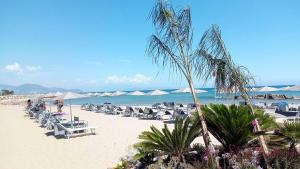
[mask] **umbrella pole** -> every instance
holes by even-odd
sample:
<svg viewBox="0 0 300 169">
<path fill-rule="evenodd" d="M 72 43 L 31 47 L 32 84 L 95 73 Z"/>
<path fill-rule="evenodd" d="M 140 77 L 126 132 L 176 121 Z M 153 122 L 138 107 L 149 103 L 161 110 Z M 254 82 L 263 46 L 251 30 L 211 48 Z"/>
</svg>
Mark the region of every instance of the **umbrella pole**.
<svg viewBox="0 0 300 169">
<path fill-rule="evenodd" d="M 71 121 L 71 126 L 73 129 L 73 120 L 72 113 L 71 104 L 71 100 L 69 100 L 70 107 L 70 111 Z"/>
</svg>

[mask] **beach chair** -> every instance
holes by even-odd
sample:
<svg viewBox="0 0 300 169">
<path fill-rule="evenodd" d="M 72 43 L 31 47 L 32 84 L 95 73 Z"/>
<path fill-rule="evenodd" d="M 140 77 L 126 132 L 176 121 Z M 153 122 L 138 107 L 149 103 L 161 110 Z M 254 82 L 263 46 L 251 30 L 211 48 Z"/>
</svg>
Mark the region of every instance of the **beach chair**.
<svg viewBox="0 0 300 169">
<path fill-rule="evenodd" d="M 146 107 L 143 112 L 143 115 L 140 116 L 140 119 L 149 119 L 147 120 L 151 119 L 155 119 L 156 117 L 157 112 L 154 112 L 154 110 L 148 107 Z"/>
<path fill-rule="evenodd" d="M 138 117 L 138 118 L 144 115 L 144 110 L 143 109 L 139 107 L 135 107 L 134 110 L 134 114 L 133 115 L 134 117 Z"/>
<path fill-rule="evenodd" d="M 128 117 L 133 116 L 134 112 L 134 109 L 130 106 L 126 106 L 125 110 L 122 115 L 124 117 Z"/>
<path fill-rule="evenodd" d="M 71 137 L 77 135 L 81 135 L 86 134 L 90 132 L 90 134 L 96 134 L 95 132 L 96 128 L 95 127 L 83 126 L 71 127 L 67 127 L 64 125 L 60 123 L 56 123 L 55 128 L 55 130 L 57 130 L 58 135 L 63 135 L 67 138 L 69 139 Z"/>
<path fill-rule="evenodd" d="M 101 105 L 96 105 L 95 107 L 95 111 L 96 113 L 100 113 L 102 111 L 102 107 L 104 106 Z"/>
<path fill-rule="evenodd" d="M 119 114 L 123 115 L 125 113 L 125 109 L 121 108 L 123 107 L 117 106 L 119 107 L 115 107 L 114 112 L 119 115 Z"/>
<path fill-rule="evenodd" d="M 84 103 L 86 104 L 81 105 L 81 110 L 86 110 L 88 103 Z"/>
<path fill-rule="evenodd" d="M 107 114 L 113 115 L 117 114 L 116 109 L 115 111 L 116 107 L 117 106 L 111 105 L 105 105 L 104 113 L 105 112 Z"/>
<path fill-rule="evenodd" d="M 183 119 L 187 117 L 188 115 L 188 113 L 183 111 L 182 109 L 176 109 L 173 114 L 173 117 L 174 119 L 179 118 Z"/>
<path fill-rule="evenodd" d="M 94 109 L 94 104 L 89 104 L 86 109 L 88 111 L 93 111 Z"/>
<path fill-rule="evenodd" d="M 170 110 L 166 110 L 162 116 L 161 114 L 160 120 L 161 120 L 165 123 L 171 123 L 175 122 L 175 119 L 173 117 L 174 111 Z"/>
</svg>

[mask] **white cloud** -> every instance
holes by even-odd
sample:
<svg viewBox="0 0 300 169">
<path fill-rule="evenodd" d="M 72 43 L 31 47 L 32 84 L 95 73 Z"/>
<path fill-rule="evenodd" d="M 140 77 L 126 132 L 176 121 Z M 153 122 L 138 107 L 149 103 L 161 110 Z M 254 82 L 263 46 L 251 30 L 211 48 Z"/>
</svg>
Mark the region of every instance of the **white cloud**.
<svg viewBox="0 0 300 169">
<path fill-rule="evenodd" d="M 28 65 L 30 66 L 26 66 L 26 69 L 29 71 L 36 71 L 41 69 L 41 66 L 32 66 Z"/>
<path fill-rule="evenodd" d="M 21 67 L 19 63 L 16 63 L 12 64 L 5 66 L 5 70 L 12 72 L 14 72 L 18 74 L 22 74 L 23 73 L 23 69 Z"/>
<path fill-rule="evenodd" d="M 138 73 L 140 74 L 137 74 L 133 76 L 122 76 L 114 75 L 107 77 L 105 82 L 108 83 L 119 83 L 136 84 L 145 84 L 151 81 L 152 79 L 152 77 L 148 76 L 146 76 L 142 74 Z"/>
</svg>

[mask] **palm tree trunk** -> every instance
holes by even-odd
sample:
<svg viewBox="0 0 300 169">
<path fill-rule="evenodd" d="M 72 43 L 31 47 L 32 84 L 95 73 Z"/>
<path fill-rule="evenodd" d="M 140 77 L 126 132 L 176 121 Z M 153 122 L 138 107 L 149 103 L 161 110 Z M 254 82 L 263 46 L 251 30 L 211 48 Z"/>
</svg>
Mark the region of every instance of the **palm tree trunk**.
<svg viewBox="0 0 300 169">
<path fill-rule="evenodd" d="M 264 137 L 261 134 L 259 137 L 259 142 L 261 147 L 263 151 L 263 156 L 267 169 L 270 169 L 271 168 L 268 163 L 267 161 L 267 157 L 269 154 L 269 150 L 266 144 Z M 250 108 L 251 114 L 254 114 L 254 109 L 252 105 L 248 94 L 244 94 L 244 98 L 247 104 Z M 261 129 L 257 119 L 255 117 L 255 131 L 261 131 Z M 243 89 L 243 92 L 245 92 L 245 89 Z"/>
<path fill-rule="evenodd" d="M 264 137 L 261 134 L 259 137 L 259 141 L 261 146 L 263 150 L 263 152 L 265 156 L 269 155 L 269 150 L 266 144 Z M 251 112 L 251 114 L 254 114 L 254 109 L 252 105 L 250 100 L 249 95 L 245 94 L 245 97 L 244 95 L 247 105 L 249 105 Z M 257 119 L 255 119 L 255 131 L 261 131 L 261 129 Z"/>
<path fill-rule="evenodd" d="M 208 149 L 209 151 L 210 159 L 213 160 L 218 166 L 218 161 L 214 158 L 215 156 L 215 149 L 210 138 L 206 123 L 202 112 L 200 107 L 201 105 L 197 98 L 193 84 L 192 80 L 191 78 L 187 78 L 187 79 L 191 92 L 194 104 L 196 105 L 196 110 L 199 116 L 201 126 L 202 130 L 202 133 L 205 145 Z"/>
</svg>

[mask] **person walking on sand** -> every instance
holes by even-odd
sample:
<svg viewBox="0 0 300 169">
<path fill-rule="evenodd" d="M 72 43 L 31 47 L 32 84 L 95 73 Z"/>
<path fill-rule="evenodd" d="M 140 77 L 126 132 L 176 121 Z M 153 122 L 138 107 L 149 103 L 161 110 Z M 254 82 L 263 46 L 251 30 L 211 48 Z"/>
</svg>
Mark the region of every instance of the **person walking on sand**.
<svg viewBox="0 0 300 169">
<path fill-rule="evenodd" d="M 63 100 L 58 100 L 57 104 L 57 108 L 59 113 L 62 113 L 62 109 L 64 102 L 63 104 Z"/>
<path fill-rule="evenodd" d="M 26 109 L 29 110 L 32 108 L 32 103 L 31 99 L 28 99 L 27 101 L 27 105 Z"/>
</svg>

